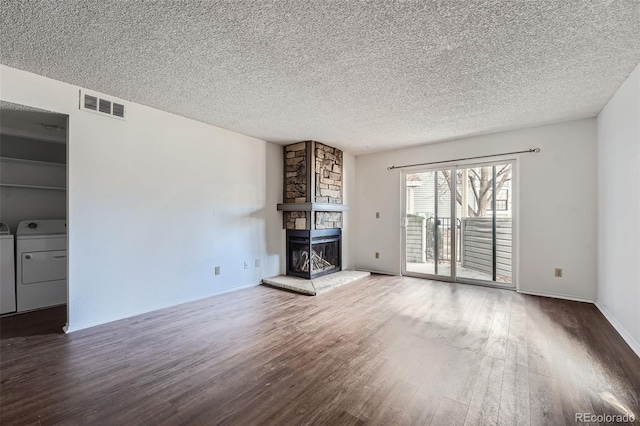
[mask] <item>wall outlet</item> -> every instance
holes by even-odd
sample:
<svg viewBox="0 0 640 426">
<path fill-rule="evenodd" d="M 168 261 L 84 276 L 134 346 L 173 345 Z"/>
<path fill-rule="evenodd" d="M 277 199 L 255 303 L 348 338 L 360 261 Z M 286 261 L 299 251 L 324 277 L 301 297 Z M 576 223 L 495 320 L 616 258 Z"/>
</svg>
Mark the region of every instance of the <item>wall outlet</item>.
<svg viewBox="0 0 640 426">
<path fill-rule="evenodd" d="M 563 270 L 560 268 L 555 268 L 554 273 L 555 277 L 562 277 L 563 275 Z"/>
<path fill-rule="evenodd" d="M 379 259 L 380 255 L 379 257 L 379 252 L 375 252 L 375 258 L 378 259 Z"/>
<path fill-rule="evenodd" d="M 380 213 L 378 212 L 376 212 L 375 216 L 378 220 L 380 217 Z"/>
<path fill-rule="evenodd" d="M 221 270 L 220 266 L 216 266 L 214 270 L 215 275 L 219 275 L 221 274 Z"/>
<path fill-rule="evenodd" d="M 244 269 L 248 269 L 249 268 L 248 264 L 249 263 L 245 261 L 244 264 Z"/>
<path fill-rule="evenodd" d="M 256 268 L 260 267 L 260 259 L 255 259 L 255 266 Z"/>
</svg>

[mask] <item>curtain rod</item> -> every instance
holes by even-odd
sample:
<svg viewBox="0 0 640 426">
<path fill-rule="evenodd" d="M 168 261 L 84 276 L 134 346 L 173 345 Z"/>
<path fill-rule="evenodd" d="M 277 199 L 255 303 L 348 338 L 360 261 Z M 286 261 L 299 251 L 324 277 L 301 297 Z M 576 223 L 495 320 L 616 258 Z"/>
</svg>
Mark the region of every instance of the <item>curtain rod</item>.
<svg viewBox="0 0 640 426">
<path fill-rule="evenodd" d="M 451 160 L 433 161 L 434 162 L 419 163 L 407 165 L 399 166 L 391 166 L 387 167 L 387 170 L 391 170 L 395 169 L 412 167 L 417 166 L 431 165 L 435 164 L 448 163 L 452 162 L 469 160 L 486 158 L 493 157 L 516 154 L 527 153 L 538 153 L 542 150 L 539 148 L 534 148 L 528 150 L 509 152 L 499 154 L 495 154 L 479 156 L 455 159 Z"/>
</svg>

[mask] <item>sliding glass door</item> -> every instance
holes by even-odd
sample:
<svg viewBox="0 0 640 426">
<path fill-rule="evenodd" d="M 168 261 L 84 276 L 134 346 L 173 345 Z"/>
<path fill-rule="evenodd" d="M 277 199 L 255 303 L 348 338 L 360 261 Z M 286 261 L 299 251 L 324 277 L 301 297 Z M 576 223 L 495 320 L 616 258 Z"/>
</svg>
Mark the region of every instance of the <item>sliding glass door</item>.
<svg viewBox="0 0 640 426">
<path fill-rule="evenodd" d="M 512 229 L 513 217 L 512 164 L 508 163 L 460 168 L 458 172 L 457 192 L 460 196 L 460 204 L 465 207 L 460 211 L 461 235 L 460 266 L 457 277 L 464 279 L 472 279 L 507 284 L 512 283 Z"/>
<path fill-rule="evenodd" d="M 406 272 L 411 273 L 443 277 L 451 277 L 452 269 L 455 265 L 456 258 L 451 256 L 455 251 L 455 245 L 453 239 L 456 230 L 452 228 L 452 205 L 451 188 L 447 181 L 447 176 L 450 176 L 451 170 L 435 170 L 407 175 L 406 182 L 406 196 L 407 200 L 406 219 L 405 257 L 406 261 Z"/>
<path fill-rule="evenodd" d="M 455 166 L 448 168 L 404 173 L 405 192 L 404 274 L 445 280 L 506 286 L 513 286 L 513 229 L 514 207 L 513 162 Z"/>
</svg>

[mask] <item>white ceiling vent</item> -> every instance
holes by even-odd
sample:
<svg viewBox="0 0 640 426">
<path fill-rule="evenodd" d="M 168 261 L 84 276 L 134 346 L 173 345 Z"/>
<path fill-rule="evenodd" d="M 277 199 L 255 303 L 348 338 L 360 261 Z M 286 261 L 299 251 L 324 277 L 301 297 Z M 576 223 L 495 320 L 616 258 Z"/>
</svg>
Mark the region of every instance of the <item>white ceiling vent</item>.
<svg viewBox="0 0 640 426">
<path fill-rule="evenodd" d="M 96 94 L 91 94 L 81 90 L 80 93 L 80 109 L 104 115 L 108 115 L 115 118 L 125 119 L 125 104 L 116 102 L 105 98 Z"/>
</svg>

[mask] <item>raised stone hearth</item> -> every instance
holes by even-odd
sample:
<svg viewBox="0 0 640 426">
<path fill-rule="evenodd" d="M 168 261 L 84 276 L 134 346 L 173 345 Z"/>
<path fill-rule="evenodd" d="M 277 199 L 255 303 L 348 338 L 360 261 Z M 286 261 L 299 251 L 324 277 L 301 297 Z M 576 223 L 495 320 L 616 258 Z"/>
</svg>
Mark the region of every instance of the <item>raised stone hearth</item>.
<svg viewBox="0 0 640 426">
<path fill-rule="evenodd" d="M 282 275 L 263 279 L 261 283 L 274 287 L 285 289 L 306 295 L 315 296 L 322 294 L 334 289 L 351 283 L 371 275 L 369 272 L 346 270 L 312 280 L 289 276 Z"/>
</svg>

